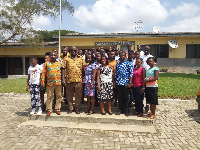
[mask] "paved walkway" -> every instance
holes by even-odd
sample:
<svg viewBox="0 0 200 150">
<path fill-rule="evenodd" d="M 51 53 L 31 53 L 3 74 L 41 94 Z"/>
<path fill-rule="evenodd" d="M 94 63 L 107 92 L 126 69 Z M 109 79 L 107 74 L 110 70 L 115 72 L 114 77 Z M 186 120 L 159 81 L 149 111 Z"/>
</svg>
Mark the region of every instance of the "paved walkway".
<svg viewBox="0 0 200 150">
<path fill-rule="evenodd" d="M 200 149 L 200 115 L 197 110 L 197 103 L 194 101 L 175 101 L 163 100 L 159 101 L 160 104 L 157 108 L 157 117 L 155 125 L 157 133 L 145 133 L 129 132 L 109 131 L 81 129 L 77 129 L 62 127 L 53 127 L 49 126 L 43 127 L 37 127 L 32 125 L 24 126 L 20 123 L 27 121 L 28 112 L 30 109 L 30 102 L 29 95 L 10 95 L 0 94 L 0 149 L 5 150 L 20 150 L 22 149 L 27 150 L 31 149 L 35 150 L 42 149 L 60 150 L 69 149 L 88 149 L 96 149 L 100 150 L 107 149 L 129 149 L 131 150 L 136 149 L 140 150 L 145 149 L 188 149 L 195 150 Z"/>
</svg>

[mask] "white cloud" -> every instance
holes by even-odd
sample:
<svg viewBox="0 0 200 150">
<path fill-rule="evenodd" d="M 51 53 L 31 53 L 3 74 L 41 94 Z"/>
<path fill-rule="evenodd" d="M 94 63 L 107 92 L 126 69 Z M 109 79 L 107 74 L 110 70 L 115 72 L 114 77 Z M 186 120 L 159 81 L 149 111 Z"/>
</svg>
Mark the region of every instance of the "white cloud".
<svg viewBox="0 0 200 150">
<path fill-rule="evenodd" d="M 51 22 L 49 18 L 41 15 L 39 16 L 37 16 L 33 18 L 33 26 L 37 27 L 41 27 L 50 26 L 51 24 Z"/>
<path fill-rule="evenodd" d="M 184 17 L 192 17 L 199 13 L 200 7 L 193 3 L 182 3 L 184 2 L 180 3 L 180 5 L 176 6 L 176 8 L 171 9 L 170 12 L 171 15 L 179 16 Z"/>
<path fill-rule="evenodd" d="M 176 21 L 173 25 L 166 27 L 161 27 L 161 31 L 164 32 L 200 32 L 200 21 L 199 21 L 200 19 L 200 15 L 195 17 L 185 19 L 178 21 Z"/>
<path fill-rule="evenodd" d="M 90 31 L 98 33 L 105 32 L 134 32 L 135 30 L 135 21 L 142 20 L 144 23 L 143 27 L 144 26 L 154 25 L 161 22 L 164 22 L 168 16 L 168 12 L 167 11 L 161 4 L 159 0 L 125 0 L 98 0 L 95 4 L 89 7 L 83 6 L 81 6 L 75 11 L 74 16 L 75 20 L 76 18 L 76 23 L 83 28 L 91 28 L 91 30 Z"/>
</svg>

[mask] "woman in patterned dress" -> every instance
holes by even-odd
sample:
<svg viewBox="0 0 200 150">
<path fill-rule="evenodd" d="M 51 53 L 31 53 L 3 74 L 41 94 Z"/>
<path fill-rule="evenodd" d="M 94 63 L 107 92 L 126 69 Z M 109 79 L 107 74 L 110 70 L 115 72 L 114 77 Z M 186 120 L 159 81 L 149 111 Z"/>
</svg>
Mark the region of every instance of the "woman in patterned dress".
<svg viewBox="0 0 200 150">
<path fill-rule="evenodd" d="M 87 55 L 86 56 L 86 62 L 89 63 L 85 68 L 84 70 L 85 72 L 85 76 L 83 80 L 83 84 L 84 82 L 85 84 L 84 94 L 87 95 L 87 101 L 88 107 L 86 111 L 85 112 L 89 115 L 93 114 L 94 113 L 95 99 L 95 84 L 96 68 L 96 64 L 95 66 L 93 55 L 89 54 Z"/>
<path fill-rule="evenodd" d="M 113 78 L 112 69 L 108 64 L 108 58 L 107 60 L 106 56 L 102 56 L 101 59 L 101 65 L 97 71 L 97 89 L 98 87 L 97 97 L 100 102 L 101 112 L 102 115 L 106 115 L 104 108 L 104 102 L 107 102 L 108 106 L 108 114 L 112 116 L 111 105 L 113 98 Z"/>
</svg>

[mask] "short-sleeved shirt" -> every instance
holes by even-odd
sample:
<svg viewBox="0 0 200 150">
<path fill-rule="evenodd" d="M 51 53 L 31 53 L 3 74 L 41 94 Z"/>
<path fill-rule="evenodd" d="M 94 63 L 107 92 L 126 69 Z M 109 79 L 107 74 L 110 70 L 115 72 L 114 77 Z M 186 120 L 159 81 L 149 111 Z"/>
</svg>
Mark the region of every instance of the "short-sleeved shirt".
<svg viewBox="0 0 200 150">
<path fill-rule="evenodd" d="M 61 85 L 61 62 L 60 62 L 56 60 L 57 61 L 53 62 L 49 61 L 44 63 L 42 74 L 41 79 L 41 84 L 43 84 L 44 86 L 45 82 L 45 75 L 47 78 L 47 82 L 46 86 Z"/>
<path fill-rule="evenodd" d="M 143 69 L 145 68 L 142 67 L 137 70 L 137 68 L 134 68 L 133 71 L 133 80 L 132 78 L 133 83 L 133 87 L 137 87 L 143 85 Z"/>
<path fill-rule="evenodd" d="M 36 84 L 40 84 L 40 75 L 42 72 L 42 66 L 37 64 L 35 67 L 31 66 L 28 68 L 28 74 L 30 74 L 30 78 L 29 83 Z"/>
<path fill-rule="evenodd" d="M 66 76 L 66 81 L 67 83 L 76 82 L 82 82 L 82 70 L 86 64 L 83 59 L 82 56 L 77 55 L 74 59 L 69 55 L 69 56 L 64 58 L 62 62 L 62 68 L 66 69 L 65 70 Z"/>
<path fill-rule="evenodd" d="M 126 61 L 122 63 L 119 61 L 118 61 L 116 65 L 115 75 L 116 81 L 116 85 L 125 85 L 129 83 L 129 79 L 133 76 L 133 68 L 131 64 L 127 61 Z"/>
<path fill-rule="evenodd" d="M 115 71 L 117 62 L 116 60 L 112 60 L 114 61 L 109 60 L 109 65 L 112 69 L 113 75 L 115 75 Z"/>
<path fill-rule="evenodd" d="M 147 70 L 151 67 L 146 63 L 148 62 L 146 62 L 149 57 L 153 57 L 153 56 L 149 54 L 150 55 L 144 55 L 139 57 L 143 59 L 142 67 L 146 69 L 144 70 Z"/>
<path fill-rule="evenodd" d="M 93 74 L 92 73 L 93 70 L 96 69 L 96 65 L 97 64 L 93 63 L 88 65 L 84 68 L 85 73 L 85 77 L 83 79 L 83 83 L 85 83 L 90 84 L 92 79 Z"/>
<path fill-rule="evenodd" d="M 154 73 L 156 70 L 159 71 L 159 68 L 155 66 L 156 67 L 150 68 L 147 70 L 146 71 L 146 78 L 150 78 L 148 79 L 154 78 Z M 155 81 L 151 81 L 153 82 L 146 83 L 146 87 L 158 87 L 157 80 Z"/>
</svg>

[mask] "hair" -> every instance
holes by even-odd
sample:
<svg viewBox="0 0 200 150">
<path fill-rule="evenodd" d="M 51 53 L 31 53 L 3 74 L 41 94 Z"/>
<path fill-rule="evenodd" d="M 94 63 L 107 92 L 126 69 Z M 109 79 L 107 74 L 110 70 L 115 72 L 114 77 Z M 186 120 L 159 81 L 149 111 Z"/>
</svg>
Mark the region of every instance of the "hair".
<svg viewBox="0 0 200 150">
<path fill-rule="evenodd" d="M 33 59 L 38 60 L 38 57 L 36 56 L 32 56 L 31 55 L 30 60 Z"/>
<path fill-rule="evenodd" d="M 121 50 L 120 49 L 119 55 L 122 53 L 124 53 L 126 57 L 126 53 L 126 52 Z"/>
<path fill-rule="evenodd" d="M 91 56 L 92 62 L 90 63 L 94 63 L 95 61 L 95 56 L 94 58 L 93 54 L 87 54 L 85 58 L 86 63 L 87 61 L 87 57 L 90 56 Z"/>
<path fill-rule="evenodd" d="M 143 59 L 141 58 L 137 58 L 136 61 L 139 59 L 143 64 Z"/>
<path fill-rule="evenodd" d="M 51 54 L 51 52 L 47 52 L 46 51 L 45 56 L 50 56 Z"/>
<path fill-rule="evenodd" d="M 106 62 L 107 66 L 109 63 L 108 58 L 104 55 L 102 55 L 101 57 L 101 61 L 104 56 L 106 60 Z"/>
<path fill-rule="evenodd" d="M 156 62 L 156 58 L 154 57 L 149 57 L 146 62 L 148 65 L 148 61 L 151 59 L 155 62 Z"/>
<path fill-rule="evenodd" d="M 135 51 L 135 54 L 137 52 L 140 53 L 140 51 L 136 50 L 138 51 Z"/>
<path fill-rule="evenodd" d="M 134 54 L 134 51 L 132 50 L 128 50 L 128 53 L 130 53 Z"/>
</svg>

